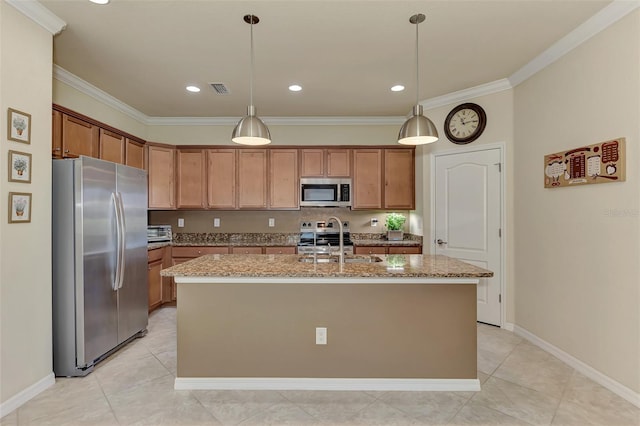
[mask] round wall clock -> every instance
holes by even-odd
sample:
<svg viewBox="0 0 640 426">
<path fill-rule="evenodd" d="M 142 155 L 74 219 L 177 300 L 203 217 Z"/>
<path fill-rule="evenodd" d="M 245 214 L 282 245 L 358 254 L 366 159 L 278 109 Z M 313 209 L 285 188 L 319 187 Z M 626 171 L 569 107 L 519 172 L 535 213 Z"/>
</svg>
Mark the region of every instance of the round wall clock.
<svg viewBox="0 0 640 426">
<path fill-rule="evenodd" d="M 465 103 L 455 107 L 447 116 L 444 123 L 444 128 L 447 138 L 454 143 L 459 144 L 467 144 L 477 139 L 484 131 L 486 124 L 486 113 L 482 107 L 473 103 Z"/>
</svg>

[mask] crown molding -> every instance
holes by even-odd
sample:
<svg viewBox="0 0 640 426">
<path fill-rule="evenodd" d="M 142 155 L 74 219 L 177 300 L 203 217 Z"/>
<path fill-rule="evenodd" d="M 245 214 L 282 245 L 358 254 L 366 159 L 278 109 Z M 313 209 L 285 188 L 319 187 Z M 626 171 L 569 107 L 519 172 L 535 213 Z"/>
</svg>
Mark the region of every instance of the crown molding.
<svg viewBox="0 0 640 426">
<path fill-rule="evenodd" d="M 420 102 L 424 109 L 431 109 L 447 105 L 464 101 L 481 96 L 488 95 L 502 91 L 511 89 L 512 86 L 507 78 L 465 89 L 436 97 Z"/>
<path fill-rule="evenodd" d="M 87 95 L 110 107 L 119 111 L 144 124 L 148 124 L 149 117 L 141 112 L 135 109 L 93 85 L 55 64 L 53 64 L 53 77 L 58 80 Z"/>
<path fill-rule="evenodd" d="M 594 15 L 516 72 L 507 78 L 513 87 L 518 85 L 565 55 L 589 39 L 614 23 L 634 10 L 640 7 L 640 0 L 615 0 Z"/>
<path fill-rule="evenodd" d="M 269 117 L 261 116 L 261 118 L 267 125 L 286 125 L 290 126 L 301 125 L 395 125 L 402 124 L 406 118 L 404 117 L 365 117 L 358 116 L 346 117 L 330 116 L 288 117 Z M 224 125 L 235 126 L 242 117 L 148 117 L 147 124 L 151 125 L 166 126 L 207 126 Z"/>
<path fill-rule="evenodd" d="M 48 31 L 53 35 L 56 35 L 66 28 L 68 24 L 36 0 L 5 0 L 6 3 L 12 6 Z"/>
</svg>

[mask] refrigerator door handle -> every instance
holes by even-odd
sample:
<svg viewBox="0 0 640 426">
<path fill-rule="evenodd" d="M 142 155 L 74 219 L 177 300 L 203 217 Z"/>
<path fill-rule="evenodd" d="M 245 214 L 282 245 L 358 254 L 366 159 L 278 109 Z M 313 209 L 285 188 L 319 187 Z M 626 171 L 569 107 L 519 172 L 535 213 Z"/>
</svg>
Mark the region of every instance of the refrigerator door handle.
<svg viewBox="0 0 640 426">
<path fill-rule="evenodd" d="M 116 257 L 115 276 L 114 281 L 111 288 L 115 291 L 120 287 L 122 278 L 122 266 L 123 258 L 122 241 L 123 239 L 120 214 L 121 216 L 120 202 L 118 194 L 114 192 L 111 197 L 112 199 L 115 212 L 116 226 Z"/>
<path fill-rule="evenodd" d="M 120 244 L 119 248 L 120 252 L 120 263 L 119 280 L 118 289 L 122 288 L 124 282 L 125 270 L 126 258 L 125 254 L 126 244 L 126 236 L 127 232 L 126 225 L 124 207 L 124 203 L 122 197 L 122 195 L 119 191 L 117 194 L 119 213 L 119 227 L 121 235 L 120 236 Z"/>
</svg>

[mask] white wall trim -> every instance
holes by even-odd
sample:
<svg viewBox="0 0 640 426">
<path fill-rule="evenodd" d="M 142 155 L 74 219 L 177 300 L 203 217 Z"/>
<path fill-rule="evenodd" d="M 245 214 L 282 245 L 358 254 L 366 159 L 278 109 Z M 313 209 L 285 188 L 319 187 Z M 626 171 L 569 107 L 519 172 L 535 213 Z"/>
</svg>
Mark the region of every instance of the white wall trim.
<svg viewBox="0 0 640 426">
<path fill-rule="evenodd" d="M 507 78 L 502 79 L 454 92 L 433 98 L 420 102 L 425 110 L 431 109 L 455 103 L 467 101 L 476 97 L 488 95 L 513 88 L 513 87 Z"/>
<path fill-rule="evenodd" d="M 344 391 L 481 391 L 479 379 L 395 379 L 373 378 L 231 378 L 188 378 L 176 377 L 174 384 L 174 389 L 179 390 L 321 390 Z"/>
<path fill-rule="evenodd" d="M 502 328 L 508 331 L 514 332 L 514 328 L 516 326 L 512 323 L 508 322 L 504 322 Z"/>
<path fill-rule="evenodd" d="M 608 27 L 640 6 L 640 1 L 636 0 L 631 1 L 625 0 L 615 0 L 550 47 L 535 58 L 508 78 L 510 84 L 514 87 L 518 85 L 565 55 L 592 37 Z"/>
<path fill-rule="evenodd" d="M 103 104 L 123 113 L 128 116 L 144 124 L 147 124 L 148 118 L 145 114 L 133 108 L 104 91 L 80 78 L 74 74 L 53 63 L 53 77 L 88 96 L 92 97 Z"/>
<path fill-rule="evenodd" d="M 4 402 L 0 404 L 0 418 L 10 413 L 24 404 L 54 384 L 55 384 L 55 377 L 53 372 L 42 379 L 16 394 Z"/>
<path fill-rule="evenodd" d="M 289 126 L 302 125 L 402 125 L 407 117 L 377 117 L 355 116 L 341 117 L 337 116 L 327 117 L 272 117 L 260 116 L 265 123 L 271 125 L 287 125 Z M 167 126 L 202 126 L 225 125 L 235 126 L 242 117 L 147 117 L 146 123 L 150 125 Z"/>
<path fill-rule="evenodd" d="M 501 269 L 500 292 L 502 296 L 500 326 L 504 328 L 506 319 L 508 297 L 507 296 L 507 266 L 508 262 L 506 244 L 508 237 L 508 230 L 506 226 L 506 181 L 507 171 L 509 166 L 506 161 L 506 144 L 503 142 L 496 143 L 459 147 L 433 153 L 429 154 L 430 160 L 430 230 L 429 241 L 430 253 L 434 254 L 436 249 L 435 210 L 435 183 L 436 177 L 435 165 L 436 157 L 497 149 L 500 151 L 500 155 L 502 167 L 502 171 L 500 175 L 500 196 L 501 200 L 500 213 L 500 227 L 502 230 L 502 235 L 500 243 Z"/>
<path fill-rule="evenodd" d="M 68 24 L 36 0 L 6 0 L 4 1 L 16 9 L 54 35 L 59 33 L 66 28 Z"/>
<path fill-rule="evenodd" d="M 514 332 L 528 341 L 553 355 L 584 375 L 628 401 L 635 406 L 640 407 L 640 394 L 604 374 L 559 348 L 541 338 L 520 326 L 514 324 Z"/>
</svg>

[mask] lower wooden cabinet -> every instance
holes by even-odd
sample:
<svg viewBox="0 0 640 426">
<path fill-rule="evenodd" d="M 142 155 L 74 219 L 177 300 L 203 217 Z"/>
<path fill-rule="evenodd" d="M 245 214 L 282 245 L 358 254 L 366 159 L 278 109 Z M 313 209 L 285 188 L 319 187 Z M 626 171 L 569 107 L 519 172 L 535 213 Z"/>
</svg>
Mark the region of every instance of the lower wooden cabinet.
<svg viewBox="0 0 640 426">
<path fill-rule="evenodd" d="M 354 246 L 354 254 L 418 254 L 422 254 L 422 246 Z"/>
<path fill-rule="evenodd" d="M 166 248 L 162 247 L 162 248 L 153 249 L 148 251 L 148 294 L 149 312 L 159 307 L 164 301 L 164 292 L 163 277 L 161 277 L 160 272 L 164 268 L 169 266 L 166 262 Z"/>
<path fill-rule="evenodd" d="M 231 253 L 234 254 L 261 254 L 263 253 L 263 249 L 264 248 L 255 246 L 256 247 L 231 247 Z"/>
<path fill-rule="evenodd" d="M 296 247 L 290 246 L 270 246 L 268 247 L 264 247 L 264 254 L 296 254 Z"/>
</svg>

